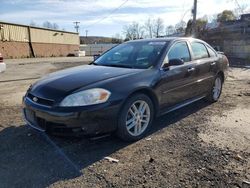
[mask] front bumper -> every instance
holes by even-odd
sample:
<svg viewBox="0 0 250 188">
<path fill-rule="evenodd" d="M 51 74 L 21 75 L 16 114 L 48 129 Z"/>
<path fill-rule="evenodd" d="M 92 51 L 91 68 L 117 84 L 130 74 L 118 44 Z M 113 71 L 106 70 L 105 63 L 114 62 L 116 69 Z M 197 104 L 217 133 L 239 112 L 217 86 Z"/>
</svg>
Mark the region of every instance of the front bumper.
<svg viewBox="0 0 250 188">
<path fill-rule="evenodd" d="M 66 108 L 52 108 L 37 104 L 28 98 L 24 97 L 23 104 L 23 113 L 24 119 L 29 126 L 39 131 L 50 133 L 56 135 L 91 135 L 95 135 L 108 133 L 116 130 L 117 126 L 117 118 L 118 114 L 121 104 L 116 102 L 117 103 L 107 104 L 95 105 L 83 108 L 72 108 L 74 109 Z"/>
</svg>

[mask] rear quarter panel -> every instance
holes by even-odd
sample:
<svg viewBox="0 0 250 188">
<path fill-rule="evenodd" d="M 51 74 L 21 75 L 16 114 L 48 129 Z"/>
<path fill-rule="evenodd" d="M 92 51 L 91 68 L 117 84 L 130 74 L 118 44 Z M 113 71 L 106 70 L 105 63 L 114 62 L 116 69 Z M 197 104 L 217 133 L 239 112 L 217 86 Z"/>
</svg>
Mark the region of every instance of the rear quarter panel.
<svg viewBox="0 0 250 188">
<path fill-rule="evenodd" d="M 228 72 L 229 62 L 227 58 L 224 54 L 218 54 L 219 58 L 219 61 L 218 72 L 222 71 L 224 74 L 224 79 L 226 79 L 228 75 Z"/>
</svg>

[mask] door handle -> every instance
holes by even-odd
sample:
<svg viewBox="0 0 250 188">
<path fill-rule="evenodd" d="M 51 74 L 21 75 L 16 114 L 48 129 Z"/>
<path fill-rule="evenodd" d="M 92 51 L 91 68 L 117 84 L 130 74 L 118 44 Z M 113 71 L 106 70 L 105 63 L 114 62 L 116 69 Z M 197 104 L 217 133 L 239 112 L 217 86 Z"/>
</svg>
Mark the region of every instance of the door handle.
<svg viewBox="0 0 250 188">
<path fill-rule="evenodd" d="M 188 72 L 192 72 L 196 69 L 194 67 L 190 67 L 189 69 L 188 67 Z"/>
<path fill-rule="evenodd" d="M 216 65 L 216 62 L 213 62 L 209 65 L 213 66 Z"/>
</svg>

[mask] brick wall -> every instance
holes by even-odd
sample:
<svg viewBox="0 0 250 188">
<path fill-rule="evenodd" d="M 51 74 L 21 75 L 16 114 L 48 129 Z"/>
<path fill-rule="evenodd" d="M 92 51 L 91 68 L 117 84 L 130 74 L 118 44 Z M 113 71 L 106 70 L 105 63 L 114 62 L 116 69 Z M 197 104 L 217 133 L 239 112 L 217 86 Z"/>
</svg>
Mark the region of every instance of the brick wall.
<svg viewBox="0 0 250 188">
<path fill-rule="evenodd" d="M 63 44 L 54 44 L 38 43 L 34 43 L 32 44 L 33 46 L 34 52 L 37 58 L 38 57 L 49 57 L 64 56 L 68 56 L 70 54 L 74 53 L 75 50 L 79 50 L 79 45 Z"/>
<path fill-rule="evenodd" d="M 33 43 L 33 49 L 36 56 L 37 57 L 48 57 L 65 56 L 69 55 L 69 54 L 74 52 L 75 50 L 79 50 L 79 45 L 63 44 L 57 44 L 39 43 Z M 0 51 L 2 54 L 4 58 L 26 58 L 31 57 L 31 50 L 28 42 L 1 42 L 0 40 Z"/>
<path fill-rule="evenodd" d="M 2 53 L 3 57 L 6 58 L 25 58 L 30 57 L 30 52 L 29 43 L 25 42 L 1 42 L 0 40 L 0 53 Z"/>
</svg>

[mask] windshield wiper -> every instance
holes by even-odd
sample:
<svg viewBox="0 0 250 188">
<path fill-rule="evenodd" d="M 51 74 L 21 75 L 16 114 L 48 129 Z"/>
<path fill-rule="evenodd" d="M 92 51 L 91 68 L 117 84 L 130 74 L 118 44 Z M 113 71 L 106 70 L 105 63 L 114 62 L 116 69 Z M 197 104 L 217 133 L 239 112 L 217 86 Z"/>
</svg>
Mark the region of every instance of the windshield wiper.
<svg viewBox="0 0 250 188">
<path fill-rule="evenodd" d="M 103 66 L 117 67 L 129 68 L 133 68 L 134 67 L 130 65 L 120 64 L 103 64 Z"/>
<path fill-rule="evenodd" d="M 103 66 L 105 65 L 94 63 L 96 62 L 92 62 L 88 65 L 90 65 Z"/>
</svg>

